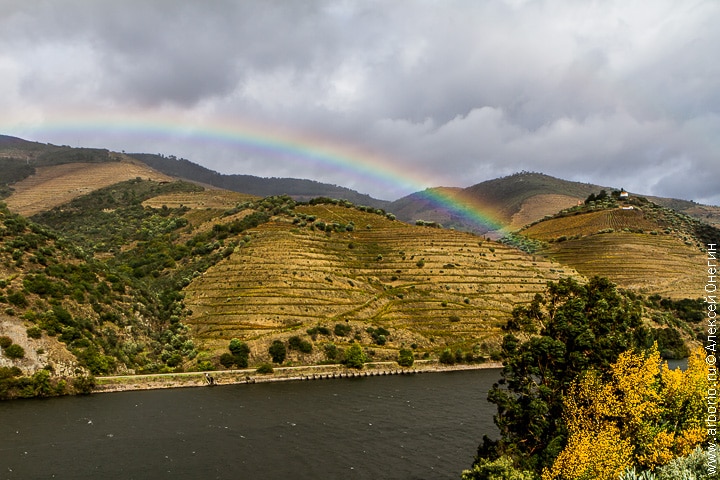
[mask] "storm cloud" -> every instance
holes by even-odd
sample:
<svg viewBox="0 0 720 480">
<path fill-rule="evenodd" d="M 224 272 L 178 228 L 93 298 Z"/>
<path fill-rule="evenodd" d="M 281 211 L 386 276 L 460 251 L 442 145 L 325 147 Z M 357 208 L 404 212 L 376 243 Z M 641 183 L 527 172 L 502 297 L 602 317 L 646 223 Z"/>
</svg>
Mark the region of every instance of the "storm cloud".
<svg viewBox="0 0 720 480">
<path fill-rule="evenodd" d="M 113 2 L 109 1 L 63 0 L 30 2 L 10 0 L 0 4 L 0 132 L 37 141 L 179 155 L 224 173 L 304 177 L 344 185 L 388 200 L 410 192 L 406 185 L 393 190 L 372 180 L 305 162 L 299 170 L 297 159 L 208 142 L 170 142 L 165 138 L 109 132 L 57 131 L 42 128 L 66 114 L 151 116 L 159 111 L 187 122 L 188 131 L 206 121 L 231 118 L 314 135 L 342 145 L 360 145 L 393 161 L 395 170 L 412 172 L 429 185 L 466 186 L 521 170 L 537 171 L 569 179 L 720 205 L 720 64 L 714 60 L 720 47 L 720 4 L 712 1 L 594 2 L 540 0 L 472 1 L 362 1 L 216 0 L 209 2 L 166 0 Z"/>
</svg>

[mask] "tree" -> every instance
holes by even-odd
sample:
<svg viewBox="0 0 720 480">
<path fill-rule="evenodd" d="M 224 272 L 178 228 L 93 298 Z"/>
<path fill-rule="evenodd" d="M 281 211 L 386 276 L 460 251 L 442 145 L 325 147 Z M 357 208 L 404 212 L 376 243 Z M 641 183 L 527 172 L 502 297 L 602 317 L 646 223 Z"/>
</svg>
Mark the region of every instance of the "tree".
<svg viewBox="0 0 720 480">
<path fill-rule="evenodd" d="M 500 440 L 495 442 L 485 439 L 479 450 L 479 458 L 485 456 L 493 458 L 506 455 L 516 458 L 522 468 L 539 472 L 545 467 L 549 467 L 566 442 L 566 427 L 563 417 L 563 398 L 575 378 L 592 367 L 606 371 L 621 353 L 636 346 L 645 346 L 649 333 L 641 326 L 641 307 L 619 292 L 608 279 L 594 277 L 585 286 L 570 278 L 548 283 L 545 295 L 537 295 L 530 305 L 516 307 L 508 324 L 500 353 L 503 364 L 500 381 L 492 387 L 487 399 L 498 407 L 494 420 L 500 431 Z"/>
<path fill-rule="evenodd" d="M 274 340 L 269 348 L 269 353 L 271 356 L 273 362 L 278 364 L 282 364 L 285 359 L 287 354 L 287 350 L 285 345 L 282 341 L 278 340 Z"/>
<path fill-rule="evenodd" d="M 236 338 L 232 338 L 228 347 L 232 356 L 232 361 L 224 354 L 221 356 L 220 361 L 223 366 L 228 367 L 232 366 L 233 364 L 240 368 L 247 368 L 250 349 L 248 345 Z"/>
<path fill-rule="evenodd" d="M 456 359 L 455 357 L 449 348 L 446 348 L 446 349 L 442 351 L 439 357 L 439 362 L 446 365 L 451 365 L 455 364 Z"/>
<path fill-rule="evenodd" d="M 345 363 L 348 367 L 358 369 L 362 369 L 364 363 L 368 360 L 365 353 L 360 345 L 354 342 L 345 352 Z"/>
<path fill-rule="evenodd" d="M 615 480 L 626 470 L 637 467 L 654 470 L 676 458 L 690 455 L 707 437 L 702 419 L 709 385 L 703 351 L 700 347 L 689 360 L 687 371 L 670 370 L 666 363 L 661 365 L 661 356 L 656 346 L 645 353 L 623 352 L 605 375 L 595 369 L 590 370 L 572 385 L 564 401 L 565 409 L 564 417 L 569 435 L 567 444 L 553 464 L 543 475 L 543 480 L 566 480 L 592 478 L 599 480 Z"/>
<path fill-rule="evenodd" d="M 397 362 L 400 366 L 409 367 L 413 366 L 414 362 L 414 356 L 412 350 L 408 349 L 400 349 Z"/>
</svg>

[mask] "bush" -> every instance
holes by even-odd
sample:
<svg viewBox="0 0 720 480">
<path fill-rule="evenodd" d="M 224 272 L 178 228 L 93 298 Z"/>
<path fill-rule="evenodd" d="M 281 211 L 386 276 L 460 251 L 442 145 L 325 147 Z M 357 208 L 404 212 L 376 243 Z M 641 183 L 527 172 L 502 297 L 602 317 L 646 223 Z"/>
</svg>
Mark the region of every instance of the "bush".
<svg viewBox="0 0 720 480">
<path fill-rule="evenodd" d="M 229 368 L 235 365 L 239 368 L 247 368 L 250 349 L 248 345 L 236 338 L 234 338 L 230 341 L 229 346 L 230 354 L 222 354 L 220 360 L 221 364 L 227 368 Z"/>
<path fill-rule="evenodd" d="M 362 369 L 364 363 L 368 360 L 365 353 L 360 345 L 354 342 L 345 352 L 345 363 L 349 368 Z"/>
<path fill-rule="evenodd" d="M 297 350 L 303 353 L 311 353 L 313 348 L 311 343 L 305 340 L 298 336 L 291 336 L 288 342 L 288 345 L 291 350 Z"/>
<path fill-rule="evenodd" d="M 337 346 L 333 343 L 328 343 L 323 347 L 326 358 L 331 361 L 335 361 L 339 359 L 340 352 Z"/>
<path fill-rule="evenodd" d="M 257 373 L 262 374 L 271 374 L 275 371 L 272 365 L 268 363 L 262 363 L 256 370 Z"/>
<path fill-rule="evenodd" d="M 219 361 L 222 366 L 226 368 L 231 368 L 235 363 L 235 359 L 233 355 L 229 353 L 225 352 L 227 353 L 224 353 L 220 356 Z"/>
<path fill-rule="evenodd" d="M 339 323 L 334 326 L 334 334 L 337 336 L 345 337 L 346 336 L 352 331 L 352 327 L 350 325 L 346 324 Z"/>
<path fill-rule="evenodd" d="M 13 344 L 13 342 L 11 338 L 7 336 L 0 336 L 0 348 L 4 349 L 8 347 Z"/>
<path fill-rule="evenodd" d="M 285 359 L 287 354 L 287 350 L 285 345 L 282 341 L 278 340 L 274 340 L 269 348 L 269 353 L 271 356 L 273 362 L 278 364 L 282 364 Z"/>
<path fill-rule="evenodd" d="M 530 472 L 518 470 L 514 467 L 512 459 L 506 456 L 504 456 L 492 461 L 482 459 L 476 463 L 471 470 L 466 470 L 462 472 L 462 480 L 535 480 L 535 476 Z"/>
<path fill-rule="evenodd" d="M 414 363 L 414 358 L 412 350 L 406 349 L 402 349 L 399 351 L 397 363 L 401 366 L 406 367 L 411 367 Z"/>
<path fill-rule="evenodd" d="M 72 384 L 75 393 L 80 394 L 90 394 L 95 387 L 96 383 L 95 377 L 91 375 L 85 376 L 78 376 L 73 379 Z"/>
<path fill-rule="evenodd" d="M 41 338 L 42 332 L 42 331 L 38 326 L 33 326 L 28 328 L 26 332 L 28 337 L 35 339 L 37 339 Z"/>
<path fill-rule="evenodd" d="M 439 358 L 440 363 L 447 365 L 453 365 L 455 362 L 456 358 L 449 348 L 445 350 L 444 349 Z"/>
<path fill-rule="evenodd" d="M 25 296 L 22 292 L 13 292 L 7 296 L 8 302 L 13 305 L 19 307 L 24 307 L 28 306 L 28 302 Z"/>
<path fill-rule="evenodd" d="M 3 349 L 4 355 L 11 359 L 17 359 L 25 357 L 25 352 L 23 348 L 19 345 L 15 344 L 11 344 L 11 345 Z"/>
</svg>

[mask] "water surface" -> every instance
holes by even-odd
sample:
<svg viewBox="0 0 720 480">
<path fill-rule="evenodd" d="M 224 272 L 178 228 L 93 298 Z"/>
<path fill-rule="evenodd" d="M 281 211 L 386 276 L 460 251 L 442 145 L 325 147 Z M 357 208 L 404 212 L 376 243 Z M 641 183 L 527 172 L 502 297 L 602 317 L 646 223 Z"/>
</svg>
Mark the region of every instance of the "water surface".
<svg viewBox="0 0 720 480">
<path fill-rule="evenodd" d="M 100 394 L 94 396 L 0 402 L 0 479 L 66 478 L 71 479 L 138 479 L 155 478 L 200 479 L 458 479 L 462 470 L 469 467 L 483 435 L 497 436 L 491 417 L 496 409 L 486 401 L 487 391 L 499 377 L 498 369 L 429 374 L 272 383 Z"/>
</svg>

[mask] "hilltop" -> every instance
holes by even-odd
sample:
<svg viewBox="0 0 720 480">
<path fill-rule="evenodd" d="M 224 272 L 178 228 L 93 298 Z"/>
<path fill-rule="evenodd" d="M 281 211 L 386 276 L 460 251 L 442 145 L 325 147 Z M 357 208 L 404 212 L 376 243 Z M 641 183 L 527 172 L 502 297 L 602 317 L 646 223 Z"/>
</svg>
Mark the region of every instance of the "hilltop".
<svg viewBox="0 0 720 480">
<path fill-rule="evenodd" d="M 514 231 L 526 225 L 555 214 L 559 211 L 582 204 L 589 195 L 604 190 L 612 192 L 615 188 L 586 183 L 569 181 L 534 172 L 520 172 L 515 174 L 487 181 L 465 188 L 440 187 L 429 191 L 438 191 L 462 204 L 470 205 L 475 209 L 498 221 L 503 227 L 503 231 Z M 489 226 L 480 225 L 446 209 L 440 208 L 434 203 L 428 200 L 428 192 L 417 192 L 390 203 L 387 208 L 397 214 L 399 219 L 413 223 L 421 219 L 438 223 L 446 227 L 482 234 L 492 233 Z M 720 226 L 720 207 L 703 205 L 690 201 L 659 197 L 647 197 L 660 206 L 667 207 L 717 227 Z"/>
<path fill-rule="evenodd" d="M 720 230 L 689 216 L 659 205 L 645 198 L 632 195 L 622 199 L 615 195 L 601 201 L 592 201 L 562 211 L 525 227 L 518 232 L 519 236 L 534 240 L 532 251 L 573 267 L 585 276 L 598 275 L 607 277 L 619 285 L 646 294 L 659 294 L 674 298 L 693 298 L 699 296 L 698 286 L 703 283 L 705 271 L 699 267 L 704 263 L 704 247 L 720 238 Z M 518 242 L 516 237 L 508 239 L 509 243 Z"/>
<path fill-rule="evenodd" d="M 539 173 L 523 172 L 479 183 L 468 188 L 438 187 L 415 193 L 394 201 L 380 200 L 345 187 L 299 178 L 266 178 L 249 175 L 227 175 L 218 173 L 185 159 L 173 156 L 139 153 L 128 154 L 112 152 L 105 149 L 75 148 L 38 143 L 0 135 L 0 167 L 4 172 L 0 193 L 13 210 L 29 215 L 48 209 L 114 181 L 142 178 L 164 181 L 180 179 L 210 187 L 258 196 L 289 195 L 298 202 L 318 197 L 336 198 L 393 212 L 399 220 L 411 223 L 421 220 L 442 225 L 446 228 L 496 236 L 488 227 L 442 207 L 430 199 L 436 191 L 499 222 L 505 231 L 512 231 L 584 201 L 590 193 L 614 188 L 564 180 Z M 703 205 L 684 200 L 656 197 L 649 197 L 653 202 L 720 227 L 720 207 Z"/>
<path fill-rule="evenodd" d="M 389 202 L 377 199 L 348 188 L 305 179 L 293 178 L 268 178 L 249 175 L 227 174 L 221 174 L 194 163 L 186 159 L 169 156 L 138 153 L 134 153 L 129 155 L 165 174 L 178 178 L 201 183 L 228 190 L 262 197 L 278 195 L 288 195 L 299 201 L 306 201 L 316 197 L 325 197 L 343 199 L 356 204 L 368 205 L 378 208 L 386 208 Z"/>
</svg>

